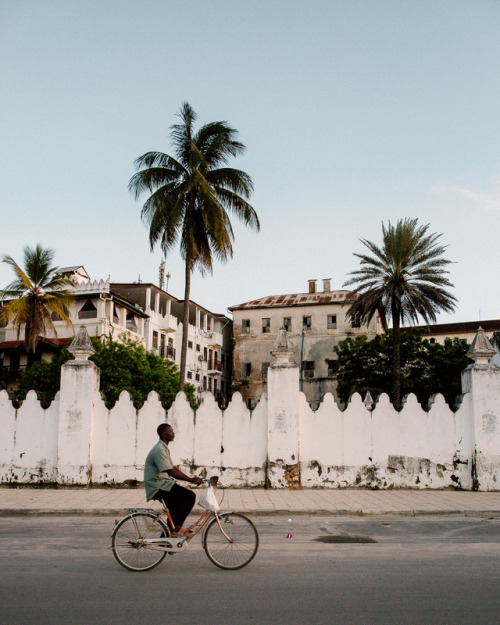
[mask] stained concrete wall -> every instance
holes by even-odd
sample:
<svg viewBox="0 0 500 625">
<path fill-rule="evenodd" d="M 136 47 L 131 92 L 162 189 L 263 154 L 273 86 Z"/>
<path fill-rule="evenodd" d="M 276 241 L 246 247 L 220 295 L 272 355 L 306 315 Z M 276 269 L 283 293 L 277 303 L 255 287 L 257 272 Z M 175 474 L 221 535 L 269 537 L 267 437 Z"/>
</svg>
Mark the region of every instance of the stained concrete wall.
<svg viewBox="0 0 500 625">
<path fill-rule="evenodd" d="M 251 413 L 237 392 L 225 411 L 221 411 L 211 394 L 206 394 L 196 414 L 181 392 L 167 414 L 153 392 L 138 411 L 125 391 L 111 410 L 107 409 L 98 391 L 98 372 L 91 362 L 63 366 L 61 391 L 48 409 L 42 409 L 34 392 L 30 392 L 20 408 L 13 407 L 5 391 L 0 391 L 0 483 L 118 484 L 141 481 L 145 456 L 157 440 L 156 427 L 166 420 L 173 425 L 177 437 L 171 445 L 173 459 L 188 473 L 217 474 L 225 486 L 313 487 L 426 488 L 448 488 L 500 490 L 500 369 L 492 365 L 472 365 L 464 373 L 464 397 L 454 413 L 438 394 L 427 412 L 412 395 L 407 397 L 402 410 L 397 412 L 384 394 L 373 407 L 366 407 L 359 395 L 355 394 L 343 412 L 328 393 L 314 412 L 298 389 L 298 366 L 281 358 L 269 369 L 269 392 Z"/>
</svg>

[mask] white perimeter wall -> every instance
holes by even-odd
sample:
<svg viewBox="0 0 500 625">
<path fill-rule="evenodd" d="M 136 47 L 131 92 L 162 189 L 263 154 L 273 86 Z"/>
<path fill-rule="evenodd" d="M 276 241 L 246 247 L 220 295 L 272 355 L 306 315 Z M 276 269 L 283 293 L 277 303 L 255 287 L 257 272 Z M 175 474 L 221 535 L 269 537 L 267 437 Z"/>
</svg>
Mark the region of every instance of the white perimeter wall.
<svg viewBox="0 0 500 625">
<path fill-rule="evenodd" d="M 141 481 L 145 457 L 157 440 L 156 427 L 165 420 L 173 425 L 177 437 L 171 445 L 172 458 L 188 473 L 219 475 L 224 486 L 319 487 L 355 487 L 388 488 L 395 487 L 500 490 L 500 369 L 477 370 L 473 367 L 467 374 L 468 391 L 456 413 L 449 408 L 441 395 L 437 396 L 427 413 L 410 394 L 400 412 L 395 411 L 386 395 L 382 395 L 373 410 L 366 409 L 359 394 L 354 395 L 345 410 L 341 412 L 330 393 L 325 396 L 318 410 L 312 411 L 298 387 L 298 368 L 273 366 L 269 371 L 269 397 L 264 396 L 251 413 L 237 392 L 225 411 L 220 410 L 211 394 L 207 394 L 195 414 L 181 392 L 167 414 L 153 392 L 140 410 L 136 410 L 127 392 L 122 393 L 116 405 L 109 411 L 97 391 L 82 393 L 80 389 L 98 384 L 98 375 L 89 367 L 74 367 L 62 376 L 61 391 L 48 409 L 42 409 L 34 392 L 30 392 L 20 408 L 14 409 L 5 391 L 0 391 L 0 483 L 118 484 Z"/>
</svg>

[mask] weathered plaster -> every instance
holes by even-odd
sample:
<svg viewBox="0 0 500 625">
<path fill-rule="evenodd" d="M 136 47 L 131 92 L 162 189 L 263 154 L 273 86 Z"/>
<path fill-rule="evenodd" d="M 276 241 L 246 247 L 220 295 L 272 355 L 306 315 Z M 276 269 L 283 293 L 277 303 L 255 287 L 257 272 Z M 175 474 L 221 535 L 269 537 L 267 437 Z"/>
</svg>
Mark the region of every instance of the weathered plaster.
<svg viewBox="0 0 500 625">
<path fill-rule="evenodd" d="M 206 394 L 196 414 L 181 392 L 166 414 L 156 393 L 152 393 L 139 411 L 125 391 L 111 410 L 106 407 L 98 392 L 99 372 L 89 361 L 63 367 L 61 390 L 47 410 L 42 409 L 35 393 L 31 392 L 18 410 L 13 407 L 5 391 L 0 391 L 0 481 L 4 483 L 116 484 L 141 482 L 145 456 L 157 440 L 156 429 L 159 423 L 170 422 L 177 433 L 171 449 L 174 460 L 187 472 L 219 475 L 221 484 L 227 486 L 266 486 L 274 488 L 316 487 L 405 488 L 441 488 L 496 490 L 500 489 L 500 370 L 495 366 L 481 364 L 468 367 L 463 376 L 465 395 L 456 411 L 451 410 L 441 395 L 436 395 L 427 410 L 422 409 L 413 395 L 406 397 L 401 412 L 395 411 L 386 394 L 366 405 L 358 394 L 353 395 L 343 412 L 328 393 L 317 410 L 313 411 L 299 389 L 298 370 L 285 350 L 275 354 L 276 362 L 269 370 L 269 394 L 263 396 L 253 411 L 249 411 L 238 392 L 225 411 L 221 411 L 211 394 Z"/>
</svg>

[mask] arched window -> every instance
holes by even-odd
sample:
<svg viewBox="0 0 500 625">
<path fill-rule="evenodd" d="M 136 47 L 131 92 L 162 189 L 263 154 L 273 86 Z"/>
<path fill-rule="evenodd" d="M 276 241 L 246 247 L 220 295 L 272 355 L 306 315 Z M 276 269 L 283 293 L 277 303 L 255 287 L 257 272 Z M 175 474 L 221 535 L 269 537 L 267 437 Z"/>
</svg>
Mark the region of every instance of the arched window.
<svg viewBox="0 0 500 625">
<path fill-rule="evenodd" d="M 80 309 L 78 313 L 78 319 L 90 319 L 97 318 L 97 309 L 95 305 L 91 299 L 88 299 Z"/>
</svg>

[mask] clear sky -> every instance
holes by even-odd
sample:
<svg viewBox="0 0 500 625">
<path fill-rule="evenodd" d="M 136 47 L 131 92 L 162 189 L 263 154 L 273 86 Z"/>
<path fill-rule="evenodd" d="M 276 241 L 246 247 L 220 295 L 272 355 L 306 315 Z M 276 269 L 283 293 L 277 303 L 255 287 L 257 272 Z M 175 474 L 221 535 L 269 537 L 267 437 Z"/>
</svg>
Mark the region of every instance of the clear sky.
<svg viewBox="0 0 500 625">
<path fill-rule="evenodd" d="M 0 0 L 0 252 L 22 261 L 23 247 L 38 243 L 55 249 L 57 266 L 84 265 L 92 278 L 157 282 L 161 251 L 150 252 L 147 229 L 140 219 L 140 207 L 127 190 L 135 158 L 150 150 L 170 152 L 169 129 L 182 102 L 189 101 L 202 123 L 227 119 L 247 146 L 246 154 L 232 163 L 252 175 L 256 189 L 251 201 L 262 221 L 259 235 L 236 224 L 235 256 L 226 265 L 216 264 L 213 276 L 192 276 L 192 299 L 214 312 L 265 295 L 306 291 L 308 279 L 332 278 L 332 288 L 340 288 L 358 262 L 352 253 L 364 251 L 359 238 L 381 241 L 381 223 L 413 216 L 443 235 L 459 305 L 455 316 L 439 315 L 440 322 L 499 318 L 500 118 L 500 2 L 496 0 L 210 0 Z M 167 258 L 171 294 L 183 298 L 184 265 L 177 250 Z M 0 263 L 0 287 L 11 281 L 11 269 Z"/>
</svg>

